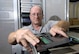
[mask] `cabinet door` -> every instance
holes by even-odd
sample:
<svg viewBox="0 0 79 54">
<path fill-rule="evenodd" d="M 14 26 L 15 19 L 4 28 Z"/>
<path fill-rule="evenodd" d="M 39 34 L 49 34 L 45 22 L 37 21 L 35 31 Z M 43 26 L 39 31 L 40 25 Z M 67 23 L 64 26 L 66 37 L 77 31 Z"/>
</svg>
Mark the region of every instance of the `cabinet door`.
<svg viewBox="0 0 79 54">
<path fill-rule="evenodd" d="M 15 0 L 6 0 L 8 1 L 4 0 L 0 0 L 0 54 L 12 54 L 12 47 L 8 42 L 8 36 L 11 32 L 15 31 L 15 23 L 16 25 L 15 20 L 17 18 L 14 18 L 14 6 L 13 1 Z M 16 10 L 17 10 L 17 9 L 16 8 Z M 17 14 L 17 13 L 16 12 L 16 14 Z M 17 24 L 17 26 L 18 26 L 18 25 Z"/>
<path fill-rule="evenodd" d="M 10 32 L 14 31 L 14 25 L 13 21 L 6 20 L 8 21 L 4 20 L 0 20 L 0 54 L 11 54 L 12 52 L 12 48 L 10 44 L 8 42 L 8 36 Z"/>
<path fill-rule="evenodd" d="M 68 6 L 69 1 L 67 0 L 46 0 L 46 21 L 48 21 L 48 19 L 52 16 L 56 15 L 57 16 L 63 20 L 66 20 L 67 16 L 68 12 L 67 14 Z"/>
</svg>

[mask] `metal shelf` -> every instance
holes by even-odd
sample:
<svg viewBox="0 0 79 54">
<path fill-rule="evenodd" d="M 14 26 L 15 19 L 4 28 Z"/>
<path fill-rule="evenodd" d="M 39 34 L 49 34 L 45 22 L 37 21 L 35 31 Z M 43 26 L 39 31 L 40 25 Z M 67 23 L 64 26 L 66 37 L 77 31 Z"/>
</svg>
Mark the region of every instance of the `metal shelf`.
<svg viewBox="0 0 79 54">
<path fill-rule="evenodd" d="M 42 5 L 42 4 L 41 0 L 36 1 L 38 0 L 21 0 L 20 2 L 21 4 L 20 9 L 21 7 L 21 12 L 29 12 L 31 7 L 34 5 Z"/>
<path fill-rule="evenodd" d="M 79 27 L 79 25 L 74 25 L 70 26 L 70 28 L 74 28 Z"/>
<path fill-rule="evenodd" d="M 41 2 L 22 2 L 22 4 L 41 4 Z"/>
</svg>

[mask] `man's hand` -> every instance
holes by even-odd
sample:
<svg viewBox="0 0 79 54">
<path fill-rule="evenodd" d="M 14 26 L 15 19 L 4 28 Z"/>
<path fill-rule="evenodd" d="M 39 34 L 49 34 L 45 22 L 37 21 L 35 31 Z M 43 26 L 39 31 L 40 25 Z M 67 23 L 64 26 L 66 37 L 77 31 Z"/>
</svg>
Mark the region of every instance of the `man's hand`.
<svg viewBox="0 0 79 54">
<path fill-rule="evenodd" d="M 21 29 L 17 31 L 16 32 L 16 38 L 15 36 L 17 43 L 19 43 L 27 49 L 30 53 L 31 54 L 32 54 L 32 50 L 29 45 L 29 43 L 33 45 L 34 47 L 38 42 L 39 44 L 39 39 L 28 29 L 25 30 Z"/>
<path fill-rule="evenodd" d="M 16 38 L 15 36 L 17 43 L 21 42 L 22 43 L 23 42 L 24 44 L 23 45 L 27 44 L 26 43 L 25 41 L 26 41 L 32 44 L 34 47 L 38 42 L 39 44 L 39 39 L 28 29 L 25 30 L 21 29 L 17 31 L 16 32 Z M 22 40 L 26 40 L 24 41 L 20 41 Z"/>
<path fill-rule="evenodd" d="M 30 52 L 32 51 L 30 47 L 29 48 L 29 43 L 33 45 L 34 46 L 41 41 L 28 29 L 24 30 L 22 29 L 17 30 L 16 32 L 12 32 L 9 36 L 8 38 L 8 42 L 11 44 L 18 43 L 22 45 L 24 47 Z"/>
<path fill-rule="evenodd" d="M 54 26 L 49 30 L 51 31 L 49 31 L 52 36 L 56 36 L 54 35 L 59 34 L 65 37 L 68 37 L 64 31 L 64 28 L 58 27 L 59 26 Z"/>
<path fill-rule="evenodd" d="M 69 22 L 65 21 L 61 21 L 63 20 L 60 21 L 51 28 L 49 32 L 51 32 L 49 33 L 53 35 L 51 36 L 55 36 L 56 34 L 56 33 L 61 35 L 65 37 L 68 37 L 65 32 L 66 32 L 69 27 Z"/>
</svg>

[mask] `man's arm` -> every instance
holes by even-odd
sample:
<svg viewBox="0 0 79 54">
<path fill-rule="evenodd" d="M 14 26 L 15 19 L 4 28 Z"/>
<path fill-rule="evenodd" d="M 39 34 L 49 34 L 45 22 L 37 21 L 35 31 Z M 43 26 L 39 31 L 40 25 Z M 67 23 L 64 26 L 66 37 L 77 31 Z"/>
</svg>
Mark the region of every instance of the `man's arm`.
<svg viewBox="0 0 79 54">
<path fill-rule="evenodd" d="M 64 29 L 64 31 L 68 30 L 69 26 L 69 22 L 65 21 L 60 21 L 55 25 L 54 26 L 60 27 Z"/>
<path fill-rule="evenodd" d="M 28 49 L 29 52 L 32 52 L 31 48 L 29 47 L 29 43 L 33 45 L 34 46 L 41 41 L 28 29 L 22 30 L 24 29 L 18 29 L 17 31 L 10 33 L 9 38 L 8 36 L 8 41 L 11 45 L 18 44 L 16 43 L 20 44 L 27 49 Z"/>
<path fill-rule="evenodd" d="M 60 34 L 66 37 L 68 37 L 65 32 L 66 31 L 68 30 L 69 26 L 69 22 L 65 21 L 59 21 L 58 23 L 53 26 L 50 30 L 50 32 L 54 37 L 56 34 L 56 33 Z"/>
<path fill-rule="evenodd" d="M 8 38 L 8 42 L 13 45 L 14 44 L 20 43 L 25 46 L 26 44 L 27 46 L 27 42 L 28 42 L 35 46 L 38 42 L 39 44 L 39 39 L 28 29 L 22 30 L 24 29 L 18 29 L 17 31 L 10 33 L 10 34 Z"/>
<path fill-rule="evenodd" d="M 9 34 L 8 39 L 9 44 L 13 45 L 17 44 L 15 37 L 15 35 L 16 37 L 15 32 L 13 32 Z"/>
</svg>

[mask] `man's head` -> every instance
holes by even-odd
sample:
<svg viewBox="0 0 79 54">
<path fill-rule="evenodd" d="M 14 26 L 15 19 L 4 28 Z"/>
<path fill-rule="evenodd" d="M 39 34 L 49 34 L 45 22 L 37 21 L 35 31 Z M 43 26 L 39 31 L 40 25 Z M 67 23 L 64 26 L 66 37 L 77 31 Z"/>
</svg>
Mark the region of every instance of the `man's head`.
<svg viewBox="0 0 79 54">
<path fill-rule="evenodd" d="M 41 7 L 36 5 L 32 7 L 30 11 L 30 19 L 33 25 L 41 25 L 43 17 L 43 11 Z"/>
</svg>

